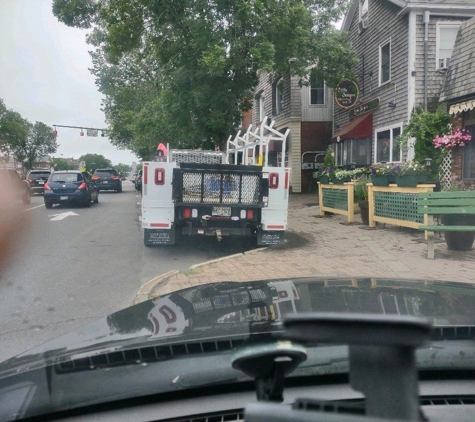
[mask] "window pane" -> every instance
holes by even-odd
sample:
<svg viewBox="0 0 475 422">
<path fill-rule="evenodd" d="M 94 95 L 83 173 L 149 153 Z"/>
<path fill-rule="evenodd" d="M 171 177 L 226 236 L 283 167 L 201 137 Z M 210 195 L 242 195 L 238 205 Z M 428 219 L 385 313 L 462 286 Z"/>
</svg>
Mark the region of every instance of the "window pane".
<svg viewBox="0 0 475 422">
<path fill-rule="evenodd" d="M 383 83 L 389 80 L 390 78 L 390 45 L 389 43 L 381 47 L 381 83 Z"/>
<path fill-rule="evenodd" d="M 385 131 L 379 132 L 377 134 L 377 140 L 376 161 L 379 162 L 390 162 L 390 130 Z"/>
<path fill-rule="evenodd" d="M 401 129 L 399 128 L 395 128 L 393 129 L 392 150 L 392 161 L 401 161 L 401 151 L 399 145 L 398 139 L 397 138 L 401 133 Z"/>
<path fill-rule="evenodd" d="M 473 141 L 468 144 L 468 146 L 464 148 L 463 155 L 463 178 L 475 179 L 475 145 Z M 470 126 L 466 126 L 466 130 L 469 131 L 473 138 L 475 135 L 475 124 Z"/>
<path fill-rule="evenodd" d="M 360 15 L 361 17 L 365 16 L 368 11 L 368 0 L 360 0 Z"/>
<path fill-rule="evenodd" d="M 458 31 L 459 27 L 449 26 L 442 26 L 438 29 L 440 29 L 439 38 L 439 48 L 452 50 L 454 46 L 456 38 Z"/>
<path fill-rule="evenodd" d="M 314 87 L 313 85 L 310 89 L 310 104 L 315 105 L 319 104 L 323 104 L 325 103 L 324 94 L 324 84 L 322 83 L 319 87 Z"/>
</svg>

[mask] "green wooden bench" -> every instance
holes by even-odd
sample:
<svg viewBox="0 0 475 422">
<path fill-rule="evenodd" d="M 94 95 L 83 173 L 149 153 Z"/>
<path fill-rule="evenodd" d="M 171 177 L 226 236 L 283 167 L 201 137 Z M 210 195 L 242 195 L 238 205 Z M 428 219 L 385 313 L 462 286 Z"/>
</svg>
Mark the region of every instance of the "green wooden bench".
<svg viewBox="0 0 475 422">
<path fill-rule="evenodd" d="M 447 214 L 475 214 L 475 191 L 447 191 L 443 192 L 434 192 L 420 193 L 418 199 L 418 213 L 427 215 L 427 224 L 418 227 L 419 230 L 427 231 L 428 259 L 434 259 L 434 232 L 451 231 L 463 231 L 461 232 L 475 231 L 475 226 L 466 226 L 444 225 L 440 224 L 434 225 L 433 216 Z"/>
</svg>

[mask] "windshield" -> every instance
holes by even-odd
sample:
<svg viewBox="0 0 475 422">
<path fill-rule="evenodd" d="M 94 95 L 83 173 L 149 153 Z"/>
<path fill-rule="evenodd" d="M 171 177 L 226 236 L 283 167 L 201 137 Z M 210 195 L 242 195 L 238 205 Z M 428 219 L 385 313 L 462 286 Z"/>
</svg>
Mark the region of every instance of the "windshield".
<svg viewBox="0 0 475 422">
<path fill-rule="evenodd" d="M 475 144 L 474 52 L 475 4 L 467 0 L 441 2 L 337 0 L 164 2 L 112 0 L 26 2 L 7 0 L 0 4 L 0 65 L 0 169 L 13 175 L 0 182 L 0 398 L 16 385 L 35 385 L 32 402 L 35 406 L 47 397 L 50 412 L 158 394 L 166 403 L 174 392 L 188 391 L 194 399 L 211 387 L 256 389 L 251 372 L 236 367 L 236 357 L 255 347 L 289 347 L 293 356 L 277 356 L 277 362 L 307 359 L 277 375 L 299 387 L 310 380 L 334 385 L 334 375 L 350 389 L 366 394 L 349 382 L 349 343 L 291 336 L 286 321 L 310 313 L 420 319 L 432 326 L 427 342 L 416 345 L 415 361 L 420 372 L 474 370 L 471 347 L 475 334 Z M 384 342 L 398 337 L 383 329 Z M 267 368 L 260 360 L 254 368 Z"/>
</svg>

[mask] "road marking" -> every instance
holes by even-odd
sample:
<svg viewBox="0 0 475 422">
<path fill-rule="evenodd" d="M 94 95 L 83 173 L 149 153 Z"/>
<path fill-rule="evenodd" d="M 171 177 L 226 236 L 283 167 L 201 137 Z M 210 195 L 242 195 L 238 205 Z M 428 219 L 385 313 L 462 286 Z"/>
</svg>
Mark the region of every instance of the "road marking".
<svg viewBox="0 0 475 422">
<path fill-rule="evenodd" d="M 29 211 L 40 207 L 44 207 L 44 204 L 40 205 L 24 210 L 25 211 Z"/>
<path fill-rule="evenodd" d="M 68 212 L 61 213 L 59 214 L 49 215 L 49 217 L 54 217 L 49 220 L 51 221 L 59 221 L 64 219 L 70 216 L 77 216 L 79 215 L 75 213 L 70 211 Z"/>
</svg>

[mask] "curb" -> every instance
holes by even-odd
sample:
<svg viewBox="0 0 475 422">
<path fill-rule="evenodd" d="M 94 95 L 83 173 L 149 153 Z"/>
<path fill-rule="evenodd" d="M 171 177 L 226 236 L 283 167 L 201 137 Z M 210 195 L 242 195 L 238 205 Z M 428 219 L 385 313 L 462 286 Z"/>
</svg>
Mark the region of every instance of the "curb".
<svg viewBox="0 0 475 422">
<path fill-rule="evenodd" d="M 137 294 L 134 300 L 133 304 L 137 304 L 145 301 L 149 299 L 149 293 L 157 286 L 173 276 L 181 272 L 177 270 L 173 270 L 166 273 L 160 275 L 150 280 L 143 285 L 142 285 Z"/>
<path fill-rule="evenodd" d="M 156 287 L 170 278 L 180 273 L 180 270 L 172 270 L 156 277 L 150 280 L 141 286 L 132 304 L 137 304 L 145 301 L 149 299 L 149 295 Z M 209 265 L 220 262 L 237 257 L 244 256 L 256 253 L 262 251 L 267 250 L 268 246 L 263 248 L 252 249 L 248 251 L 241 253 L 234 254 L 212 260 L 207 261 L 190 266 L 188 270 L 193 270 Z"/>
</svg>

